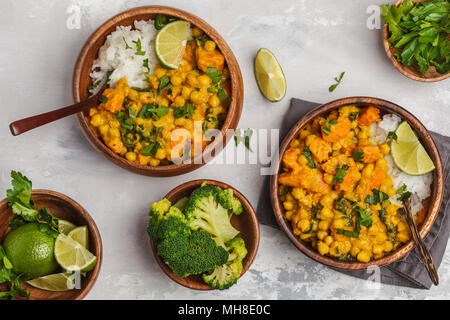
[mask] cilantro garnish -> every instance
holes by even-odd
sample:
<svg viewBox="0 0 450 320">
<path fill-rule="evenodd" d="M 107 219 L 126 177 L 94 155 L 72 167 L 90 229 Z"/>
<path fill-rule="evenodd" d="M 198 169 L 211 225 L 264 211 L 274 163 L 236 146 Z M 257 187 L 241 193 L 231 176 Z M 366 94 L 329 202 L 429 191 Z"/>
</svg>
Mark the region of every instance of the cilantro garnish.
<svg viewBox="0 0 450 320">
<path fill-rule="evenodd" d="M 142 155 L 147 156 L 155 156 L 157 151 L 160 147 L 160 143 L 158 142 L 151 142 L 150 145 L 147 146 L 143 148 L 140 152 Z"/>
<path fill-rule="evenodd" d="M 330 135 L 331 131 L 331 125 L 337 124 L 338 123 L 337 120 L 333 119 L 329 120 L 327 117 L 325 125 L 322 129 L 322 130 L 326 135 Z"/>
<path fill-rule="evenodd" d="M 312 153 L 309 148 L 305 146 L 302 150 L 302 154 L 305 156 L 308 161 L 310 168 L 315 168 L 316 166 L 313 159 Z"/>
<path fill-rule="evenodd" d="M 338 183 L 342 183 L 346 175 L 347 171 L 349 168 L 349 166 L 347 165 L 341 165 L 343 166 L 338 165 L 336 169 L 337 171 L 336 175 L 335 176 L 332 181 L 332 184 Z"/>
<path fill-rule="evenodd" d="M 141 39 L 139 37 L 138 40 L 134 41 L 134 40 L 131 42 L 135 43 L 136 47 L 136 50 L 135 55 L 143 55 L 141 56 L 145 55 L 146 52 L 144 51 L 142 51 Z"/>
<path fill-rule="evenodd" d="M 384 201 L 389 199 L 389 196 L 385 193 L 379 190 L 375 189 L 372 190 L 373 196 L 367 195 L 364 201 L 366 203 L 373 205 L 375 205 L 379 203 L 383 203 Z"/>
<path fill-rule="evenodd" d="M 361 162 L 363 162 L 364 154 L 363 150 L 358 150 L 354 152 L 353 151 L 352 158 L 357 162 L 363 163 Z"/>
<path fill-rule="evenodd" d="M 337 82 L 329 87 L 329 92 L 333 92 L 339 84 L 340 84 L 345 73 L 346 72 L 342 72 L 339 77 L 336 77 L 333 79 Z"/>
<path fill-rule="evenodd" d="M 361 230 L 361 226 L 364 226 L 368 228 L 372 227 L 373 219 L 369 217 L 373 214 L 369 211 L 367 211 L 362 208 L 358 206 L 354 208 L 354 212 L 356 213 L 355 224 L 354 230 L 353 231 L 342 229 L 337 229 L 337 234 L 346 235 L 344 236 L 356 238 L 359 236 Z"/>
</svg>

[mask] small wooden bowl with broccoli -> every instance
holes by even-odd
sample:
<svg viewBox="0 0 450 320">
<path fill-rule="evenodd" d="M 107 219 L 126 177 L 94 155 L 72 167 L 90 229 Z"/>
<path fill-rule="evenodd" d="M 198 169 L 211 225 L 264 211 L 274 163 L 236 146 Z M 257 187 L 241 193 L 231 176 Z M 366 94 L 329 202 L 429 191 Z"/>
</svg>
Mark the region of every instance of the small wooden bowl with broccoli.
<svg viewBox="0 0 450 320">
<path fill-rule="evenodd" d="M 170 191 L 161 201 L 155 202 L 151 205 L 148 232 L 154 257 L 164 272 L 173 280 L 183 286 L 196 290 L 229 289 L 248 270 L 256 255 L 259 245 L 259 224 L 254 209 L 246 198 L 234 188 L 222 182 L 211 180 L 194 180 L 183 184 Z"/>
</svg>

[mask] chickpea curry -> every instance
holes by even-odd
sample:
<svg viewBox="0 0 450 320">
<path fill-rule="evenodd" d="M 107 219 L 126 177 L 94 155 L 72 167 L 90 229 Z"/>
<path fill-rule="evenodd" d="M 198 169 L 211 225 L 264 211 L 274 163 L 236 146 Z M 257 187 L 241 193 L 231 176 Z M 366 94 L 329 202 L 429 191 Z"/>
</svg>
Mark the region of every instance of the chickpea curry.
<svg viewBox="0 0 450 320">
<path fill-rule="evenodd" d="M 154 74 L 148 74 L 148 88 L 137 88 L 129 87 L 126 77 L 119 80 L 114 88 L 107 88 L 100 98 L 100 103 L 97 107 L 90 109 L 88 120 L 91 127 L 110 150 L 132 162 L 149 166 L 168 165 L 172 160 L 172 152 L 178 144 L 186 145 L 175 154 L 180 157 L 194 157 L 194 150 L 193 146 L 195 138 L 202 139 L 202 150 L 207 144 L 199 134 L 199 130 L 194 131 L 194 122 L 201 121 L 201 136 L 207 129 L 219 129 L 225 119 L 230 102 L 230 78 L 223 54 L 218 49 L 215 42 L 208 38 L 200 29 L 193 27 L 192 32 L 193 39 L 187 42 L 182 60 L 178 68 L 173 71 L 156 64 Z M 178 135 L 176 139 L 172 139 L 172 133 L 177 129 L 184 129 L 185 134 Z"/>
<path fill-rule="evenodd" d="M 299 136 L 291 142 L 282 159 L 282 172 L 279 177 L 279 194 L 286 218 L 291 224 L 295 235 L 309 244 L 321 254 L 343 261 L 351 261 L 368 262 L 373 259 L 379 259 L 410 239 L 408 224 L 401 219 L 398 211 L 401 206 L 390 202 L 389 198 L 398 192 L 393 186 L 393 180 L 388 171 L 388 162 L 384 157 L 391 151 L 388 143 L 377 144 L 371 139 L 370 125 L 381 120 L 379 109 L 373 106 L 361 107 L 350 105 L 331 111 L 326 118 L 318 117 L 300 131 Z"/>
</svg>

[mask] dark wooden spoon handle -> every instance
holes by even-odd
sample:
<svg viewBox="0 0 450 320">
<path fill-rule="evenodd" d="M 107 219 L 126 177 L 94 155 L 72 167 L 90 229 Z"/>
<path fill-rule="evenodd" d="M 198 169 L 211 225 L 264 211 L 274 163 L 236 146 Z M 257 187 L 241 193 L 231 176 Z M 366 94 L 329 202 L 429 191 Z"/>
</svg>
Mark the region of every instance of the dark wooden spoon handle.
<svg viewBox="0 0 450 320">
<path fill-rule="evenodd" d="M 420 255 L 421 255 L 422 261 L 434 285 L 439 285 L 439 277 L 432 257 L 429 251 L 426 247 L 417 229 L 417 227 L 413 219 L 412 215 L 409 200 L 405 204 L 407 222 L 410 227 L 412 235 L 413 240 L 415 243 Z"/>
<path fill-rule="evenodd" d="M 16 136 L 35 128 L 74 114 L 78 113 L 96 105 L 98 96 L 96 95 L 88 99 L 73 105 L 65 107 L 45 113 L 33 116 L 19 120 L 15 121 L 10 124 L 10 128 L 12 135 Z"/>
</svg>

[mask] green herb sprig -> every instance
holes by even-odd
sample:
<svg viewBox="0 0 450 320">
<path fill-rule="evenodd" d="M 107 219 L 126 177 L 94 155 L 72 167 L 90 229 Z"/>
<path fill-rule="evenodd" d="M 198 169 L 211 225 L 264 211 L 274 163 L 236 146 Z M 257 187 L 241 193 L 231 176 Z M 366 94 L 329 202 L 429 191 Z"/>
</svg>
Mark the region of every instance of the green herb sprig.
<svg viewBox="0 0 450 320">
<path fill-rule="evenodd" d="M 345 74 L 345 72 L 341 72 L 339 76 L 334 78 L 334 80 L 337 82 L 329 87 L 329 92 L 333 92 L 341 82 L 343 78 L 343 77 Z"/>
</svg>

